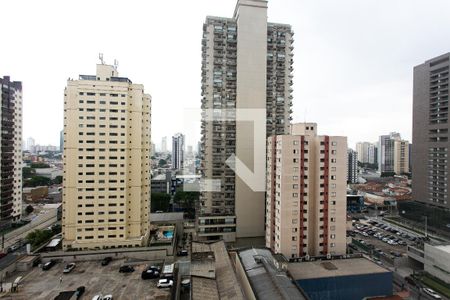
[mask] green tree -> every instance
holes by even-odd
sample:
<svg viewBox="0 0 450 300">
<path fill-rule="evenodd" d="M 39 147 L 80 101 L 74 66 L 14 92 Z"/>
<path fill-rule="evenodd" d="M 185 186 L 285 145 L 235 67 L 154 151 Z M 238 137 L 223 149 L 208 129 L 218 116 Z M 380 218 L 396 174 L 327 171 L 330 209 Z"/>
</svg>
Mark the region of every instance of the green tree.
<svg viewBox="0 0 450 300">
<path fill-rule="evenodd" d="M 160 159 L 158 164 L 160 168 L 161 167 L 162 167 L 166 165 L 167 163 L 167 161 L 163 159 Z"/>
<path fill-rule="evenodd" d="M 28 167 L 23 167 L 22 169 L 22 173 L 23 179 L 25 179 L 30 178 L 36 174 L 36 170 L 32 168 Z"/>
<path fill-rule="evenodd" d="M 31 163 L 30 167 L 33 168 L 50 168 L 50 165 L 47 164 L 42 162 L 35 162 Z"/>
<path fill-rule="evenodd" d="M 191 192 L 177 191 L 174 197 L 174 203 L 175 203 L 186 212 L 187 216 L 187 217 L 191 219 L 195 217 L 195 207 L 196 203 L 199 199 L 200 192 Z"/>
<path fill-rule="evenodd" d="M 28 205 L 27 207 L 26 205 L 25 211 L 28 215 L 34 211 L 34 209 L 32 205 Z"/>
<path fill-rule="evenodd" d="M 170 195 L 163 193 L 152 193 L 151 196 L 151 212 L 161 211 L 166 212 L 169 210 L 170 204 Z"/>
<path fill-rule="evenodd" d="M 59 175 L 60 176 L 57 176 L 52 180 L 53 184 L 61 184 L 63 180 L 63 177 Z"/>
<path fill-rule="evenodd" d="M 34 248 L 41 245 L 45 242 L 49 240 L 53 235 L 53 234 L 52 230 L 44 229 L 37 229 L 27 234 L 26 239 L 32 246 Z"/>
<path fill-rule="evenodd" d="M 32 176 L 32 177 L 25 181 L 24 183 L 24 187 L 28 187 L 45 186 L 49 186 L 51 183 L 51 179 L 43 176 Z"/>
</svg>

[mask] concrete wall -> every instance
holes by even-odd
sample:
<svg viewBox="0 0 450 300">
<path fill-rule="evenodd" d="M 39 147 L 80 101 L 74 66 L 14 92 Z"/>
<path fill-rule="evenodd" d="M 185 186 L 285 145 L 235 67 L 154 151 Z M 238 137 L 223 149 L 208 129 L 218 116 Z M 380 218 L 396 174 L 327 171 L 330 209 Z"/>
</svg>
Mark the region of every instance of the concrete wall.
<svg viewBox="0 0 450 300">
<path fill-rule="evenodd" d="M 256 300 L 256 298 L 253 292 L 252 288 L 248 279 L 244 268 L 237 253 L 234 253 L 235 257 L 234 256 L 236 275 L 237 279 L 240 285 L 245 296 L 245 299 L 252 300 Z"/>
<path fill-rule="evenodd" d="M 449 284 L 450 284 L 450 253 L 439 247 L 435 247 L 427 244 L 425 244 L 425 260 L 424 267 L 425 271 Z"/>
</svg>

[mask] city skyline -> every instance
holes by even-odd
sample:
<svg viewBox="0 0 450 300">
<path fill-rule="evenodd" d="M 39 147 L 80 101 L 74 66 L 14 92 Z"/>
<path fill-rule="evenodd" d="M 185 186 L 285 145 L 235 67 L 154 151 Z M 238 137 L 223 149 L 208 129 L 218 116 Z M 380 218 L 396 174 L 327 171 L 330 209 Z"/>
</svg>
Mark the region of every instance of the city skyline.
<svg viewBox="0 0 450 300">
<path fill-rule="evenodd" d="M 411 140 L 412 67 L 431 57 L 448 52 L 450 41 L 439 38 L 450 31 L 450 22 L 445 13 L 450 6 L 447 1 L 436 1 L 432 8 L 423 1 L 400 1 L 386 9 L 379 2 L 359 3 L 353 0 L 337 4 L 318 1 L 312 3 L 285 0 L 281 1 L 269 1 L 269 20 L 291 24 L 295 35 L 294 47 L 296 48 L 294 90 L 293 122 L 313 120 L 321 124 L 321 130 L 331 134 L 348 136 L 351 147 L 358 141 L 374 141 L 384 132 L 399 131 L 406 140 Z M 31 13 L 36 3 L 24 1 L 31 7 L 20 16 L 5 15 L 0 22 L 5 27 L 16 28 L 11 40 L 15 47 L 5 48 L 0 59 L 3 73 L 19 79 L 24 83 L 24 137 L 32 136 L 43 144 L 58 145 L 58 134 L 63 122 L 61 97 L 67 77 L 75 78 L 79 74 L 92 69 L 92 65 L 98 62 L 97 53 L 104 52 L 106 63 L 118 58 L 122 72 L 135 74 L 136 81 L 145 84 L 154 97 L 154 113 L 155 142 L 163 136 L 169 136 L 183 128 L 184 109 L 199 108 L 200 90 L 200 73 L 201 26 L 206 15 L 229 15 L 235 4 L 234 0 L 222 1 L 201 1 L 193 8 L 192 4 L 181 1 L 175 3 L 180 9 L 172 11 L 173 2 L 147 5 L 124 5 L 100 1 L 90 4 L 90 10 L 82 12 L 86 19 L 99 18 L 100 22 L 116 11 L 123 11 L 124 15 L 118 16 L 118 22 L 124 21 L 130 24 L 117 32 L 144 39 L 144 47 L 132 49 L 116 44 L 113 32 L 100 36 L 81 29 L 90 22 L 74 22 L 84 5 L 69 5 L 74 12 L 71 16 L 63 14 L 64 4 L 53 5 L 50 10 L 39 4 L 40 15 Z M 200 115 L 195 132 L 184 132 L 188 139 L 187 144 L 195 145 L 200 136 Z M 90 48 L 77 49 L 67 46 L 72 39 L 84 40 Z M 164 19 L 164 11 L 171 11 L 172 17 L 163 31 L 159 25 Z M 184 32 L 175 39 L 165 32 L 182 28 Z M 327 82 L 327 89 L 323 89 L 321 77 L 325 68 L 327 77 L 334 79 Z M 35 49 L 32 55 L 25 51 L 37 42 L 48 46 Z M 15 11 L 22 1 L 5 3 L 6 8 Z M 177 81 L 177 89 L 168 88 L 173 84 L 172 78 L 184 78 Z M 177 66 L 177 76 L 173 77 L 173 67 L 166 68 L 169 57 L 170 66 Z M 166 121 L 165 112 L 171 112 L 173 122 Z M 25 18 L 34 24 L 32 28 L 26 26 Z M 56 21 L 63 25 L 56 28 L 51 24 Z M 361 107 L 371 107 L 366 111 L 359 112 Z M 179 51 L 178 42 L 183 44 L 183 51 Z M 368 125 L 353 126 L 363 121 Z M 132 18 L 125 16 L 132 13 L 137 15 Z M 165 47 L 153 47 L 156 42 Z M 53 82 L 51 88 L 45 82 Z M 76 32 L 84 32 L 82 37 Z M 376 122 L 377 126 L 369 126 Z"/>
</svg>

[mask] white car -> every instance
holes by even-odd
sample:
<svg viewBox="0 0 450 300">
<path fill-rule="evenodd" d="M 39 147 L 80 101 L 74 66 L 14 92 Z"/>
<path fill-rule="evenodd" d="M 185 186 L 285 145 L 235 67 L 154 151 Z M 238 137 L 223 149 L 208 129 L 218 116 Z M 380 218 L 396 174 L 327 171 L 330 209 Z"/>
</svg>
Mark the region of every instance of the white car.
<svg viewBox="0 0 450 300">
<path fill-rule="evenodd" d="M 70 263 L 66 265 L 63 271 L 63 273 L 69 273 L 75 268 L 76 264 L 74 263 Z"/>
<path fill-rule="evenodd" d="M 107 295 L 103 296 L 102 294 L 98 294 L 100 295 L 96 295 L 91 299 L 94 300 L 113 300 L 113 296 L 111 295 Z"/>
<path fill-rule="evenodd" d="M 423 291 L 427 294 L 434 298 L 435 299 L 442 299 L 442 297 L 437 293 L 433 290 L 429 288 L 423 288 Z"/>
<path fill-rule="evenodd" d="M 173 281 L 168 279 L 160 279 L 157 284 L 157 287 L 160 288 L 165 288 L 172 287 L 173 285 Z"/>
</svg>

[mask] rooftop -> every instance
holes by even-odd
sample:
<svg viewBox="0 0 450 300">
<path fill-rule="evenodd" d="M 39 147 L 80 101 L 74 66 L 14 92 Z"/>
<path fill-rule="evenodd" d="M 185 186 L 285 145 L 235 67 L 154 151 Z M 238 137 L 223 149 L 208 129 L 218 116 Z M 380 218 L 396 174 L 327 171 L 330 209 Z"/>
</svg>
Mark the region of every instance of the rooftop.
<svg viewBox="0 0 450 300">
<path fill-rule="evenodd" d="M 321 278 L 342 276 L 357 275 L 379 273 L 390 272 L 390 271 L 365 258 L 353 258 L 349 259 L 323 260 L 305 262 L 288 263 L 288 269 L 294 280 L 300 280 L 317 278 Z"/>
<path fill-rule="evenodd" d="M 265 300 L 278 299 L 307 299 L 294 284 L 284 271 L 280 270 L 275 264 L 277 260 L 268 249 L 260 249 L 254 248 L 238 252 L 241 261 L 251 285 L 254 293 L 257 299 Z"/>
<path fill-rule="evenodd" d="M 450 244 L 448 245 L 443 245 L 435 246 L 435 248 L 436 248 L 450 254 Z"/>
<path fill-rule="evenodd" d="M 219 298 L 209 298 L 211 291 L 206 289 L 196 291 L 193 283 L 193 291 L 194 289 L 193 298 L 195 299 L 215 299 L 228 300 L 235 299 L 237 300 L 244 299 L 244 297 L 239 284 L 224 242 L 220 240 L 219 242 L 207 243 L 192 242 L 192 257 L 196 257 L 200 253 L 206 253 L 203 255 L 208 255 L 208 253 L 214 252 L 215 264 L 215 281 L 217 286 L 217 290 L 219 294 Z M 212 285 L 208 280 L 208 286 Z M 206 284 L 207 282 L 203 280 L 202 283 Z M 194 298 L 194 293 L 197 297 Z"/>
</svg>

